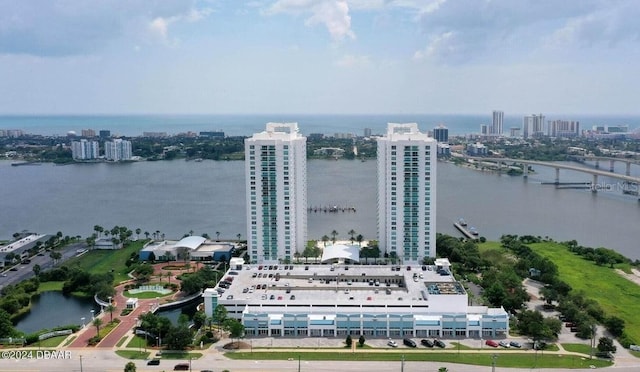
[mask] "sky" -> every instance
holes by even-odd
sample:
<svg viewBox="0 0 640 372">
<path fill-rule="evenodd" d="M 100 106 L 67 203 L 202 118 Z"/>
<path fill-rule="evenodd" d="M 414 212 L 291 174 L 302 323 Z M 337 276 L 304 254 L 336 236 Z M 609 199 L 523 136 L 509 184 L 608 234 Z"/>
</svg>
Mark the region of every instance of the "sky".
<svg viewBox="0 0 640 372">
<path fill-rule="evenodd" d="M 156 0 L 0 0 L 0 114 L 246 114 L 269 113 L 318 114 L 486 114 L 501 109 L 507 114 L 554 113 L 640 115 L 639 95 L 640 85 L 640 4 L 634 0 Z"/>
</svg>

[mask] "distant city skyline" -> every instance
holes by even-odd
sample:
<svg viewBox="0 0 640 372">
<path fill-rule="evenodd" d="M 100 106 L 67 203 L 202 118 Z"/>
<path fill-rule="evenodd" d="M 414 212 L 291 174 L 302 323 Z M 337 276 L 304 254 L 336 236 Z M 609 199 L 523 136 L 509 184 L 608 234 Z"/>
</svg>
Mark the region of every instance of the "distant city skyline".
<svg viewBox="0 0 640 372">
<path fill-rule="evenodd" d="M 205 0 L 128 1 L 106 0 L 90 5 L 81 0 L 23 1 L 0 1 L 0 114 L 250 114 L 267 113 L 316 114 L 378 114 L 382 113 L 485 114 L 497 109 L 508 115 L 546 114 L 625 115 L 640 114 L 636 100 L 640 79 L 636 66 L 640 63 L 640 30 L 637 25 L 640 8 L 634 0 L 607 1 L 419 0 L 257 0 L 251 1 Z"/>
</svg>

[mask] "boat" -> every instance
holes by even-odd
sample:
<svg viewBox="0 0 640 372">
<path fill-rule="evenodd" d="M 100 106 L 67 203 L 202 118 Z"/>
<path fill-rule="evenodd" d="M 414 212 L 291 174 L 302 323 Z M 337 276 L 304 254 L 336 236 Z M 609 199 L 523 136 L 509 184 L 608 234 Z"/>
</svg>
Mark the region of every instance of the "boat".
<svg viewBox="0 0 640 372">
<path fill-rule="evenodd" d="M 464 227 L 468 226 L 467 225 L 466 221 L 462 218 L 461 217 L 458 221 L 459 225 Z"/>
<path fill-rule="evenodd" d="M 474 227 L 470 227 L 469 230 L 470 233 L 475 236 L 479 235 L 479 233 Z"/>
</svg>

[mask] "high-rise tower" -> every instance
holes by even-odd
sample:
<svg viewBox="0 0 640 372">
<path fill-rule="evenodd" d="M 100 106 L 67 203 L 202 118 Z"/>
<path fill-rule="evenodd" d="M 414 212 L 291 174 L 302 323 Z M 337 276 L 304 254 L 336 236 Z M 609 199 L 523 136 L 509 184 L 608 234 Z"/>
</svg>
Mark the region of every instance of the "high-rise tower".
<svg viewBox="0 0 640 372">
<path fill-rule="evenodd" d="M 492 125 L 490 130 L 491 134 L 497 135 L 501 136 L 503 134 L 503 130 L 504 112 L 502 111 L 493 111 L 492 120 Z"/>
<path fill-rule="evenodd" d="M 305 247 L 307 238 L 306 159 L 306 138 L 299 133 L 297 123 L 267 123 L 265 131 L 258 133 L 245 140 L 245 156 L 247 220 L 247 239 L 248 251 L 251 263 L 278 263 L 279 259 L 292 261 L 296 251 L 302 253 Z"/>
<path fill-rule="evenodd" d="M 436 257 L 436 152 L 437 142 L 426 134 L 420 132 L 416 123 L 402 124 L 389 123 L 386 135 L 377 139 L 378 183 L 378 234 L 381 251 L 391 256 L 395 255 L 405 263 L 420 263 L 424 257 Z"/>
</svg>

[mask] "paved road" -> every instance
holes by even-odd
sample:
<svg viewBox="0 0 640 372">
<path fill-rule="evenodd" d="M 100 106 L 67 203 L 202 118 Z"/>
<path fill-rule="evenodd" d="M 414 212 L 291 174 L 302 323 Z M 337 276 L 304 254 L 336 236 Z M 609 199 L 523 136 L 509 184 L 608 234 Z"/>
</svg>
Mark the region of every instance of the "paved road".
<svg viewBox="0 0 640 372">
<path fill-rule="evenodd" d="M 401 371 L 412 372 L 436 371 L 441 367 L 447 367 L 450 371 L 461 372 L 468 372 L 489 371 L 491 367 L 483 366 L 473 366 L 435 362 L 405 362 L 403 366 L 401 361 L 389 362 L 353 362 L 331 361 L 300 361 L 300 366 L 293 351 L 291 360 L 283 361 L 251 361 L 229 360 L 221 353 L 216 350 L 210 350 L 201 359 L 191 361 L 193 371 L 208 369 L 219 371 L 226 369 L 233 372 L 254 371 L 307 371 L 320 372 L 357 371 L 396 372 Z M 99 372 L 122 371 L 127 360 L 119 357 L 110 350 L 92 349 L 77 349 L 71 351 L 70 359 L 54 360 L 41 360 L 0 361 L 0 371 L 30 371 L 59 372 L 80 371 L 80 356 L 82 356 L 82 372 Z M 184 361 L 176 361 L 162 360 L 160 366 L 147 366 L 145 361 L 135 361 L 138 372 L 172 370 L 174 365 Z M 640 364 L 629 366 L 612 367 L 605 370 L 613 370 L 617 372 L 635 372 L 639 370 Z M 497 371 L 531 371 L 531 369 L 512 369 L 500 368 L 498 361 Z M 581 371 L 574 369 L 546 369 L 546 371 Z"/>
</svg>

